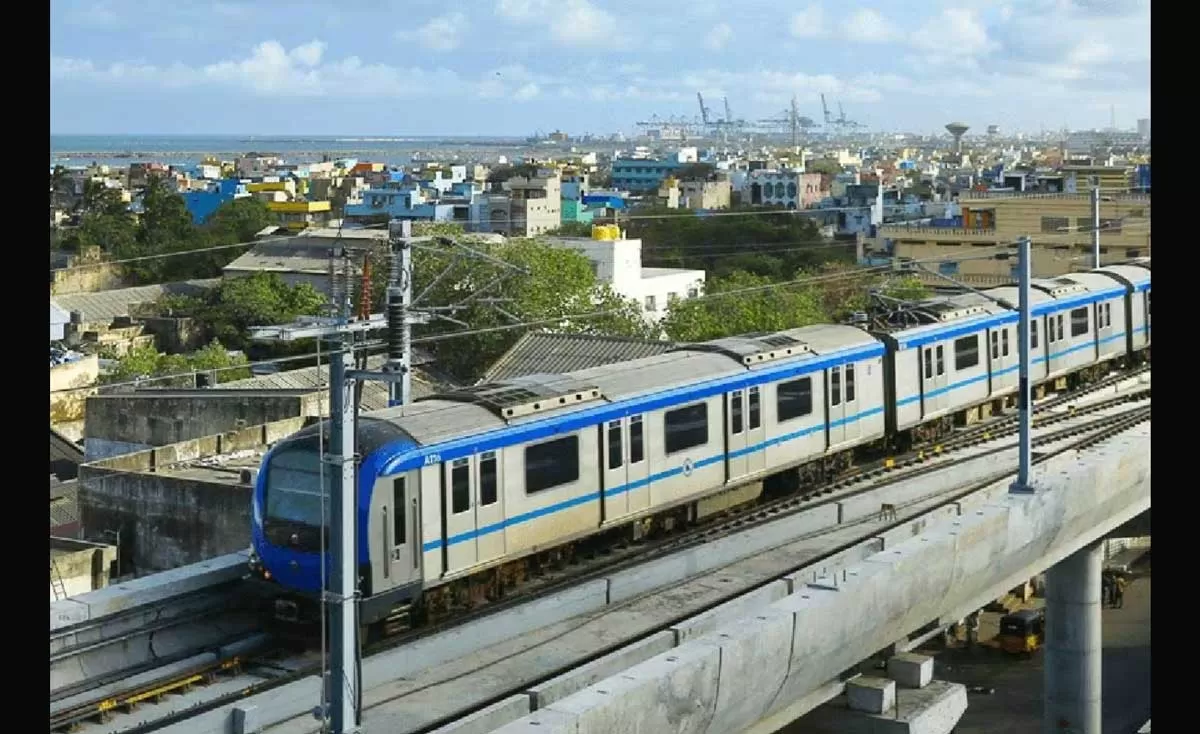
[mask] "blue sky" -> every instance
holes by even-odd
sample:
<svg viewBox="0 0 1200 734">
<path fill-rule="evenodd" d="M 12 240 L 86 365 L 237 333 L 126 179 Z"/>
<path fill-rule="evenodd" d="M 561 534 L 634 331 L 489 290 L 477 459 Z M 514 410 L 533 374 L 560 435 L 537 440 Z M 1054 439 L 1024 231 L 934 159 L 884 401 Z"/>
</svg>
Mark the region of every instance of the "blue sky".
<svg viewBox="0 0 1200 734">
<path fill-rule="evenodd" d="M 979 130 L 991 123 L 1014 129 L 1107 126 L 1112 105 L 1121 128 L 1150 113 L 1150 4 L 1148 0 L 960 0 L 946 3 L 905 0 L 790 2 L 779 0 L 466 0 L 451 2 L 428 0 L 55 0 L 51 8 L 51 132 L 63 133 L 464 135 L 627 131 L 650 114 L 697 116 L 697 90 L 715 114 L 726 94 L 737 118 L 777 117 L 795 94 L 802 115 L 820 119 L 820 93 L 874 129 L 929 132 L 959 118 Z"/>
</svg>

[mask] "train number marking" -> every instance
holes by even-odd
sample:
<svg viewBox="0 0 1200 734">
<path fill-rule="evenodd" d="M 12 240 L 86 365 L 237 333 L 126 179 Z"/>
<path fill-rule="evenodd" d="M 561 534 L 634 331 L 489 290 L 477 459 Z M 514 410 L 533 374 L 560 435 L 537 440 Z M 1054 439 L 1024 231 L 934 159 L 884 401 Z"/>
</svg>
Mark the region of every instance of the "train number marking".
<svg viewBox="0 0 1200 734">
<path fill-rule="evenodd" d="M 435 454 L 430 454 L 425 457 L 424 465 L 427 466 L 435 465 L 441 463 L 441 459 L 440 454 L 433 453 Z"/>
</svg>

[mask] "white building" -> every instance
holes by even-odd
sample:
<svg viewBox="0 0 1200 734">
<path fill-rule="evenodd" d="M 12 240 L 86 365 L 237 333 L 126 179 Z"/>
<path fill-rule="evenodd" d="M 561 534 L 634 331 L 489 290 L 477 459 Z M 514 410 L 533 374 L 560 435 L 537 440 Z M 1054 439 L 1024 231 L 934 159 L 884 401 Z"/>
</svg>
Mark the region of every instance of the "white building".
<svg viewBox="0 0 1200 734">
<path fill-rule="evenodd" d="M 557 237 L 547 239 L 551 243 L 578 251 L 592 262 L 599 281 L 609 284 L 617 294 L 640 303 L 647 321 L 657 322 L 665 316 L 671 303 L 676 299 L 694 298 L 702 293 L 706 275 L 704 271 L 669 268 L 643 268 L 641 254 L 642 240 L 618 237 L 607 227 L 595 227 L 593 237 Z"/>
</svg>

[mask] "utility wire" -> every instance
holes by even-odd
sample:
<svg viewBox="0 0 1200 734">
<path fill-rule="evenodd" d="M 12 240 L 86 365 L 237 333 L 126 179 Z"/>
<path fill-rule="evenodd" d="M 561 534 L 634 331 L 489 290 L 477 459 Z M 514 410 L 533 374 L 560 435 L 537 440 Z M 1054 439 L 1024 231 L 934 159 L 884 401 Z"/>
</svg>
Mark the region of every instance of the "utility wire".
<svg viewBox="0 0 1200 734">
<path fill-rule="evenodd" d="M 894 266 L 889 264 L 811 275 L 787 281 L 703 294 L 685 300 L 689 302 L 721 298 L 753 292 L 758 292 L 809 284 L 841 280 L 856 280 L 875 274 L 895 271 Z M 620 313 L 624 309 L 609 309 L 585 313 L 569 314 L 533 321 L 528 321 L 479 329 L 451 332 L 412 339 L 414 344 L 438 342 L 460 337 L 557 324 Z M 119 387 L 143 386 L 151 382 L 187 377 L 189 372 L 172 375 L 166 375 L 124 382 L 50 390 L 51 394 L 106 390 Z M 1015 246 L 1015 240 L 1013 243 L 989 246 L 964 257 L 943 257 L 908 260 L 911 264 L 967 261 L 994 258 L 984 252 L 1007 250 Z M 227 371 L 313 358 L 316 353 L 274 358 L 210 369 L 195 371 L 213 374 Z M 383 340 L 374 340 L 368 343 L 351 346 L 352 350 L 371 348 L 384 344 Z"/>
</svg>

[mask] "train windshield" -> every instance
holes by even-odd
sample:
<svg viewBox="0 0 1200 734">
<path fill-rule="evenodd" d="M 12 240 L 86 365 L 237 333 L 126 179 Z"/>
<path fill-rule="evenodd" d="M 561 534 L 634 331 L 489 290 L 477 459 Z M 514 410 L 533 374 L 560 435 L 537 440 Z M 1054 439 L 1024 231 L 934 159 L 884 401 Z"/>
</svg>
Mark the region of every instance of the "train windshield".
<svg viewBox="0 0 1200 734">
<path fill-rule="evenodd" d="M 323 526 L 323 512 L 326 517 L 331 513 L 329 488 L 334 480 L 334 473 L 328 465 L 324 467 L 325 490 L 323 503 L 321 484 L 322 467 L 318 453 L 310 449 L 296 448 L 277 452 L 272 457 L 266 473 L 265 498 L 265 523 L 269 536 L 272 527 L 285 532 L 292 532 L 304 528 L 316 529 Z"/>
</svg>

